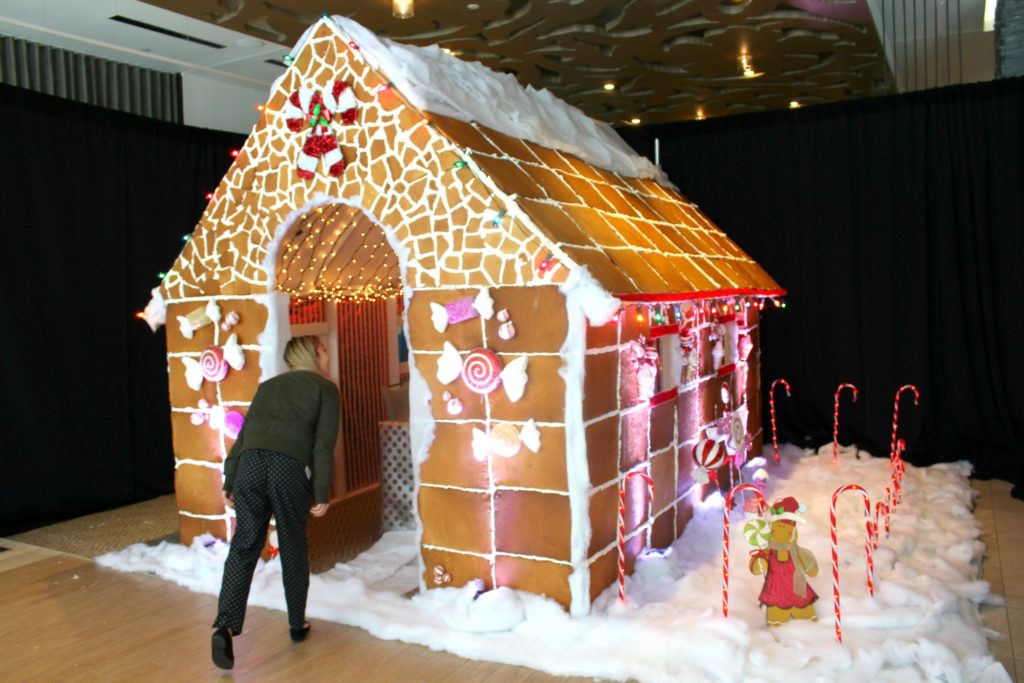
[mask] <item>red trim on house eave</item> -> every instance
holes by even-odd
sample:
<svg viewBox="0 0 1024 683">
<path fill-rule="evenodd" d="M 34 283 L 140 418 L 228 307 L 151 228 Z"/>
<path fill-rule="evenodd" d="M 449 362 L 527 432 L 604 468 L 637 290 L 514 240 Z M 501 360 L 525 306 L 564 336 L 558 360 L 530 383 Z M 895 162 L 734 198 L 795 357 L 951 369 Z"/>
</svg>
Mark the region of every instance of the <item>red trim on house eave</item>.
<svg viewBox="0 0 1024 683">
<path fill-rule="evenodd" d="M 742 295 L 760 297 L 770 297 L 785 296 L 788 292 L 783 289 L 770 290 L 750 288 L 737 288 L 708 291 L 683 292 L 669 293 L 641 293 L 619 294 L 613 295 L 619 300 L 631 302 L 671 302 L 730 296 L 738 296 Z"/>
</svg>

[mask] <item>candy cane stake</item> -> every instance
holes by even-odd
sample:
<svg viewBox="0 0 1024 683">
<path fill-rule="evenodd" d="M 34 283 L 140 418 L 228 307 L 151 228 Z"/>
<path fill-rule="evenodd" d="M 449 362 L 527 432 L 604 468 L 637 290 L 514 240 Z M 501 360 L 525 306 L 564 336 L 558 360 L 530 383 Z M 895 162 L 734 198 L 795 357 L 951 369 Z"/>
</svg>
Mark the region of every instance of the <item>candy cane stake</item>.
<svg viewBox="0 0 1024 683">
<path fill-rule="evenodd" d="M 620 498 L 618 514 L 618 535 L 619 597 L 620 602 L 625 602 L 625 594 L 624 583 L 626 567 L 625 552 L 625 503 L 626 487 L 630 477 L 639 476 L 646 480 L 648 487 L 647 505 L 648 509 L 648 516 L 653 515 L 653 501 L 654 481 L 646 474 L 639 471 L 634 471 L 627 474 L 623 479 L 620 485 Z"/>
<path fill-rule="evenodd" d="M 906 443 L 903 439 L 899 439 L 896 444 L 895 457 L 891 462 L 892 474 L 892 481 L 895 492 L 893 500 L 893 510 L 900 504 L 902 496 L 902 478 L 905 471 L 905 464 L 903 460 L 902 455 L 906 447 Z"/>
<path fill-rule="evenodd" d="M 879 523 L 882 509 L 885 513 L 884 524 L 887 539 L 890 532 L 889 515 L 889 505 L 885 502 L 881 501 L 877 501 L 875 505 L 873 527 L 873 549 L 877 549 L 879 541 L 880 531 Z"/>
<path fill-rule="evenodd" d="M 781 383 L 785 388 L 787 393 L 787 397 L 791 397 L 791 392 L 789 383 L 783 378 L 779 378 L 774 380 L 770 388 L 769 396 L 770 402 L 770 411 L 774 457 L 775 464 L 779 462 L 776 421 L 775 414 L 774 392 L 776 385 Z"/>
<path fill-rule="evenodd" d="M 904 385 L 897 390 L 894 402 L 894 413 L 890 455 L 891 459 L 896 458 L 898 420 L 899 416 L 899 405 L 901 394 L 907 390 L 912 390 L 914 395 L 915 405 L 919 405 L 919 401 L 920 395 L 915 385 Z"/>
<path fill-rule="evenodd" d="M 840 395 L 845 387 L 853 390 L 853 401 L 856 402 L 858 395 L 858 390 L 852 383 L 844 383 L 839 385 L 835 392 L 834 399 L 834 429 L 833 452 L 833 459 L 832 464 L 836 465 L 838 461 L 838 442 L 839 420 L 839 407 Z"/>
<path fill-rule="evenodd" d="M 759 514 L 763 514 L 769 508 L 760 490 L 752 484 L 739 484 L 730 490 L 725 500 L 724 509 L 723 552 L 723 600 L 722 605 L 723 617 L 728 617 L 728 608 L 729 600 L 728 595 L 729 573 L 729 550 L 730 524 L 729 515 L 734 495 L 738 492 L 744 490 L 753 492 L 758 502 L 759 508 Z"/>
<path fill-rule="evenodd" d="M 854 484 L 849 484 L 841 487 L 835 491 L 832 497 L 830 509 L 831 540 L 833 582 L 833 596 L 835 619 L 835 630 L 838 643 L 842 643 L 841 613 L 840 604 L 838 559 L 838 544 L 836 514 L 836 503 L 839 496 L 846 491 L 857 491 L 863 498 L 865 507 L 866 527 L 866 535 L 865 550 L 867 562 L 867 584 L 869 595 L 873 595 L 874 586 L 873 571 L 872 541 L 874 534 L 873 530 L 871 505 L 869 496 L 863 488 Z"/>
</svg>

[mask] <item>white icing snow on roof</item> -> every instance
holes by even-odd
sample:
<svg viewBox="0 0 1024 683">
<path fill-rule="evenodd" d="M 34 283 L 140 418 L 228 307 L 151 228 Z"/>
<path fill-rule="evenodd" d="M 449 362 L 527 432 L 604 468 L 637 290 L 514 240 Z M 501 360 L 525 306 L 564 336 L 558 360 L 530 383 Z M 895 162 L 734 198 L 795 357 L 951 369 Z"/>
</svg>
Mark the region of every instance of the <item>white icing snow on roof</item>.
<svg viewBox="0 0 1024 683">
<path fill-rule="evenodd" d="M 665 185 L 671 185 L 664 173 L 646 158 L 637 154 L 607 123 L 596 121 L 546 90 L 535 90 L 532 86 L 522 87 L 513 75 L 495 72 L 478 62 L 467 62 L 445 52 L 436 45 L 421 47 L 402 44 L 378 36 L 360 24 L 346 17 L 337 15 L 320 20 L 335 26 L 347 40 L 355 43 L 366 61 L 381 72 L 416 108 L 469 122 L 475 122 L 513 137 L 572 154 L 595 166 L 624 176 L 654 179 Z M 306 30 L 291 53 L 297 55 L 320 22 Z"/>
</svg>

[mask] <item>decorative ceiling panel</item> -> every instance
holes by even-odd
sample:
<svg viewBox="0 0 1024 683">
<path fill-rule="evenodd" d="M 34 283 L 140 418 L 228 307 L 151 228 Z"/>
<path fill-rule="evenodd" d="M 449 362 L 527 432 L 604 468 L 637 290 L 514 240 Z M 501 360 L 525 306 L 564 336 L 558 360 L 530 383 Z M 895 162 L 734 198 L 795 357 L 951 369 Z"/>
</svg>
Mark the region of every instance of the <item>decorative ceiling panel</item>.
<svg viewBox="0 0 1024 683">
<path fill-rule="evenodd" d="M 614 0 L 513 0 L 469 2 L 442 0 L 416 0 L 414 18 L 394 18 L 389 0 L 147 0 L 152 4 L 289 47 L 324 12 L 349 16 L 380 35 L 418 45 L 439 44 L 459 56 L 517 76 L 522 84 L 547 89 L 595 118 L 617 124 L 639 117 L 641 123 L 655 123 L 756 111 L 863 97 L 887 92 L 880 43 L 864 0 Z M 615 90 L 605 90 L 605 83 L 615 83 Z"/>
</svg>

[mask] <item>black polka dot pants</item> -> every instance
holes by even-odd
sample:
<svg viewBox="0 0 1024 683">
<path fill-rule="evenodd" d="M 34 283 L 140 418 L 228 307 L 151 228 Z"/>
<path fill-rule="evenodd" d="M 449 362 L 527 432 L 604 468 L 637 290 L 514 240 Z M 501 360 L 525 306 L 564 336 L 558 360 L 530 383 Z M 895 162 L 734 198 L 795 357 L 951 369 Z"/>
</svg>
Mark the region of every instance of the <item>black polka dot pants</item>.
<svg viewBox="0 0 1024 683">
<path fill-rule="evenodd" d="M 240 454 L 233 492 L 237 522 L 236 529 L 224 567 L 217 617 L 213 626 L 229 628 L 235 634 L 241 633 L 254 569 L 264 547 L 271 515 L 275 517 L 290 629 L 301 629 L 304 623 L 309 581 L 307 526 L 310 508 L 313 502 L 312 486 L 303 463 L 286 455 L 269 450 L 249 449 Z"/>
</svg>

